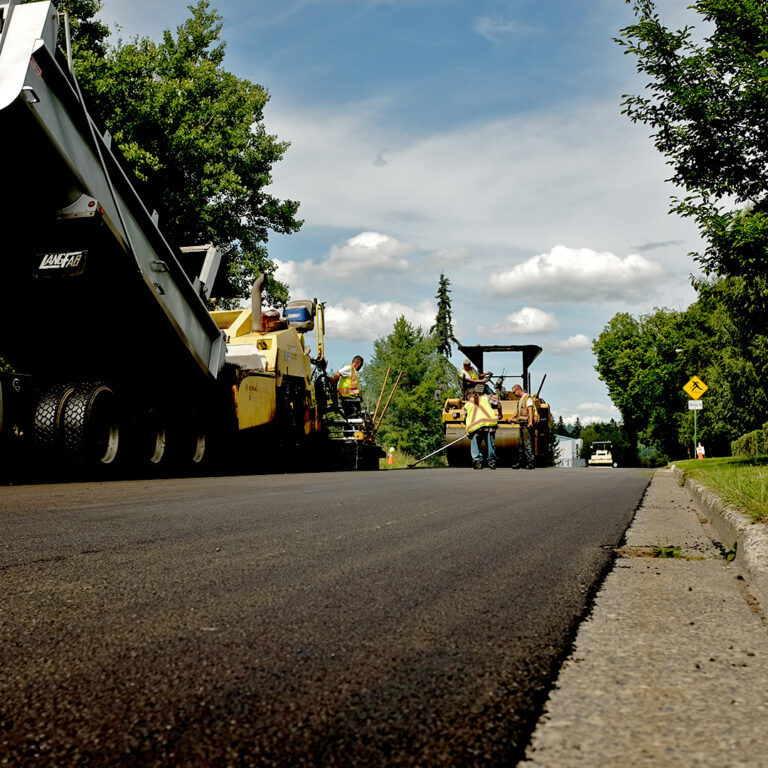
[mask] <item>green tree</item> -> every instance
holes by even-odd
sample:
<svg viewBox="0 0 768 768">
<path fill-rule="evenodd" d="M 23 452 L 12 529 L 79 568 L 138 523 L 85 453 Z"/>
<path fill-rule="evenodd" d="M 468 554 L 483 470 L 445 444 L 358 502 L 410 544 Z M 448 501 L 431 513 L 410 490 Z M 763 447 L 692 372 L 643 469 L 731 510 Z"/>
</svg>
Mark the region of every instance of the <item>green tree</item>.
<svg viewBox="0 0 768 768">
<path fill-rule="evenodd" d="M 452 344 L 455 340 L 452 322 L 452 313 L 449 286 L 451 282 L 441 273 L 439 281 L 438 292 L 436 296 L 438 309 L 435 324 L 430 328 L 430 332 L 436 339 L 438 351 L 449 360 L 452 354 Z"/>
<path fill-rule="evenodd" d="M 677 350 L 683 346 L 686 338 L 682 313 L 658 309 L 654 313 L 635 318 L 626 313 L 621 313 L 613 317 L 592 346 L 597 360 L 596 369 L 600 378 L 606 383 L 611 399 L 622 415 L 624 430 L 630 444 L 635 445 L 639 440 L 671 456 L 680 455 L 679 421 L 684 411 L 686 398 L 681 388 L 689 378 L 684 369 L 684 359 Z M 690 354 L 695 355 L 695 349 L 692 345 Z"/>
<path fill-rule="evenodd" d="M 697 352 L 703 363 L 703 378 L 710 388 L 705 397 L 704 411 L 698 415 L 699 437 L 709 442 L 709 455 L 730 455 L 730 442 L 745 433 L 760 428 L 768 411 L 768 390 L 765 383 L 768 379 L 768 290 L 765 277 L 746 279 L 741 276 L 699 283 L 699 300 L 693 309 L 698 312 L 709 335 L 708 343 Z M 687 437 L 693 442 L 692 424 L 688 424 Z"/>
<path fill-rule="evenodd" d="M 612 445 L 612 452 L 614 461 L 623 466 L 634 465 L 637 461 L 635 445 L 627 435 L 621 425 L 612 419 L 608 422 L 597 422 L 589 424 L 582 428 L 581 437 L 583 443 L 581 451 L 581 458 L 588 459 L 591 454 L 591 444 L 596 441 L 610 441 Z"/>
<path fill-rule="evenodd" d="M 764 129 L 768 114 L 768 4 L 763 0 L 696 0 L 688 7 L 709 34 L 696 38 L 693 25 L 670 31 L 662 22 L 653 0 L 629 0 L 638 22 L 621 30 L 619 42 L 637 61 L 637 70 L 650 78 L 645 95 L 625 95 L 622 106 L 631 120 L 651 126 L 656 147 L 666 157 L 674 172 L 670 180 L 687 193 L 681 198 L 673 198 L 672 209 L 683 216 L 694 218 L 707 245 L 703 253 L 693 254 L 709 274 L 757 276 L 764 275 L 768 240 L 768 135 Z"/>
<path fill-rule="evenodd" d="M 694 414 L 686 408 L 688 398 L 682 388 L 692 375 L 699 375 L 710 388 L 704 397 L 704 408 L 696 417 L 697 437 L 707 444 L 710 455 L 729 455 L 731 441 L 748 431 L 760 428 L 768 411 L 768 394 L 764 383 L 768 374 L 768 313 L 757 308 L 759 291 L 765 291 L 765 280 L 731 277 L 700 282 L 697 286 L 699 298 L 683 312 L 658 309 L 653 313 L 635 318 L 625 313 L 615 315 L 592 345 L 597 359 L 596 369 L 608 388 L 610 397 L 622 415 L 625 431 L 632 439 L 672 458 L 692 454 L 694 438 Z"/>
<path fill-rule="evenodd" d="M 161 44 L 144 37 L 107 47 L 104 54 L 97 22 L 88 21 L 101 4 L 96 0 L 71 0 L 85 19 L 76 23 L 79 41 L 74 69 L 88 101 L 108 128 L 134 174 L 142 183 L 141 192 L 147 204 L 160 212 L 160 226 L 171 241 L 180 245 L 213 242 L 222 248 L 230 281 L 240 296 L 247 296 L 254 275 L 262 271 L 268 275 L 266 295 L 277 306 L 288 300 L 287 287 L 271 277 L 275 265 L 269 260 L 266 245 L 270 231 L 285 233 L 297 232 L 302 222 L 296 218 L 299 205 L 296 201 L 277 199 L 266 191 L 272 180 L 272 168 L 283 156 L 289 144 L 268 133 L 264 123 L 264 109 L 269 97 L 266 88 L 235 76 L 223 68 L 225 44 L 219 40 L 223 18 L 204 0 L 190 7 L 190 15 L 174 34 L 166 30 Z"/>
<path fill-rule="evenodd" d="M 373 410 L 382 388 L 387 368 L 391 368 L 388 389 L 402 370 L 400 384 L 393 397 L 379 432 L 379 443 L 386 447 L 393 446 L 416 459 L 440 447 L 444 439 L 441 416 L 445 398 L 456 395 L 457 370 L 438 350 L 436 338 L 414 326 L 401 316 L 387 337 L 374 341 L 374 355 L 363 369 L 364 397 L 368 408 Z"/>
<path fill-rule="evenodd" d="M 554 431 L 556 435 L 566 436 L 570 436 L 568 429 L 564 422 L 562 415 L 560 415 L 557 420 L 556 427 Z"/>
</svg>

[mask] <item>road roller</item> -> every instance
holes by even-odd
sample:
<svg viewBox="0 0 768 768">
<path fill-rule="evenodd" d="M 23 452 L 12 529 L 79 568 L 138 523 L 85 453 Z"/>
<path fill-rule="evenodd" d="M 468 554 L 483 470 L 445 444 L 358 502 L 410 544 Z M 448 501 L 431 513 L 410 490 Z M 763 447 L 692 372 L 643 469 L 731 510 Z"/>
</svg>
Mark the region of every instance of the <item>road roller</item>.
<svg viewBox="0 0 768 768">
<path fill-rule="evenodd" d="M 533 396 L 539 419 L 534 429 L 533 446 L 537 466 L 547 466 L 547 449 L 551 424 L 550 406 L 540 396 L 546 375 L 536 391 L 532 391 L 529 368 L 542 351 L 542 347 L 535 345 L 476 345 L 458 347 L 459 351 L 469 359 L 477 371 L 488 371 L 485 356 L 490 353 L 513 353 L 521 362 L 522 369 L 520 374 L 507 374 L 505 367 L 499 375 L 491 374 L 487 392 L 498 397 L 502 410 L 502 418 L 499 423 L 495 442 L 498 467 L 510 467 L 518 462 L 520 430 L 518 420 L 518 399 L 509 390 L 516 384 L 520 384 L 526 392 Z M 448 464 L 452 467 L 471 467 L 470 439 L 466 434 L 464 422 L 466 398 L 462 397 L 447 398 L 443 409 L 442 418 L 445 435 L 445 448 Z"/>
</svg>

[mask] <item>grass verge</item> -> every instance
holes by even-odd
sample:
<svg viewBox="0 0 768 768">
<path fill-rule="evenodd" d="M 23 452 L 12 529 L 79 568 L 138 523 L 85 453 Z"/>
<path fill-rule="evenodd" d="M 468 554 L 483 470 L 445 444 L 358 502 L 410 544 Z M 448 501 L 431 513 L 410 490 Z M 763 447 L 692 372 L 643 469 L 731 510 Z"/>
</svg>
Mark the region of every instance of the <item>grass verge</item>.
<svg viewBox="0 0 768 768">
<path fill-rule="evenodd" d="M 406 468 L 412 463 L 416 462 L 421 457 L 412 457 L 396 449 L 393 456 L 393 464 L 388 464 L 388 457 L 380 459 L 379 469 L 399 469 Z M 418 465 L 420 467 L 447 467 L 447 461 L 442 453 L 437 455 Z"/>
<path fill-rule="evenodd" d="M 683 480 L 690 478 L 696 480 L 719 496 L 724 502 L 743 511 L 751 517 L 754 522 L 768 521 L 768 456 L 755 458 L 718 458 L 699 460 L 676 461 L 675 465 L 683 472 Z"/>
</svg>

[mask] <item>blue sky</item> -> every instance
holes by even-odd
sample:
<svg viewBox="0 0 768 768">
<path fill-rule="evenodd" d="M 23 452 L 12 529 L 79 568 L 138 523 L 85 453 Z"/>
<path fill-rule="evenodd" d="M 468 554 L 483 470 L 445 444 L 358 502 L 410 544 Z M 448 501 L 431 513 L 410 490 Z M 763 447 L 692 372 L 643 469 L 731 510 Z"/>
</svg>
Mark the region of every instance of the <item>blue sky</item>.
<svg viewBox="0 0 768 768">
<path fill-rule="evenodd" d="M 267 130 L 292 143 L 284 159 L 274 169 L 273 193 L 301 201 L 302 231 L 270 239 L 270 253 L 295 298 L 318 298 L 327 302 L 327 357 L 335 369 L 357 353 L 370 357 L 374 339 L 386 335 L 399 315 L 427 328 L 434 322 L 436 292 L 441 271 L 450 279 L 455 332 L 463 344 L 540 344 L 544 351 L 531 369 L 535 386 L 548 374 L 543 392 L 557 415 L 586 422 L 618 416 L 594 370 L 591 342 L 616 312 L 646 313 L 657 307 L 684 308 L 694 299 L 688 276 L 696 269 L 687 254 L 700 246 L 694 225 L 668 214 L 669 170 L 650 144 L 646 127 L 633 125 L 620 112 L 621 95 L 642 88 L 632 62 L 611 39 L 633 19 L 623 0 L 219 0 L 211 4 L 223 15 L 228 70 L 266 86 L 272 96 L 264 117 Z M 102 19 L 126 38 L 139 34 L 159 39 L 163 29 L 173 29 L 188 16 L 187 1 L 103 0 Z M 684 3 L 666 0 L 661 5 L 671 25 L 685 20 Z M 516 359 L 488 358 L 494 372 L 518 372 Z"/>
</svg>

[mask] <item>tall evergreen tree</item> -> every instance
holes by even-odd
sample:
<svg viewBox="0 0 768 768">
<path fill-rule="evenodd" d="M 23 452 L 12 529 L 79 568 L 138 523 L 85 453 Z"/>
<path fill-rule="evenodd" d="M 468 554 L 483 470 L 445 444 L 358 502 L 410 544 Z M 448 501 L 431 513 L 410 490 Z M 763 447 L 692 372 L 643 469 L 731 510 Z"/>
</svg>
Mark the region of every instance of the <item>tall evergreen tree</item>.
<svg viewBox="0 0 768 768">
<path fill-rule="evenodd" d="M 438 291 L 436 296 L 438 308 L 435 323 L 430 329 L 430 333 L 436 339 L 438 352 L 450 360 L 452 353 L 452 344 L 455 340 L 452 322 L 452 313 L 449 287 L 451 282 L 441 272 Z"/>
</svg>

